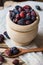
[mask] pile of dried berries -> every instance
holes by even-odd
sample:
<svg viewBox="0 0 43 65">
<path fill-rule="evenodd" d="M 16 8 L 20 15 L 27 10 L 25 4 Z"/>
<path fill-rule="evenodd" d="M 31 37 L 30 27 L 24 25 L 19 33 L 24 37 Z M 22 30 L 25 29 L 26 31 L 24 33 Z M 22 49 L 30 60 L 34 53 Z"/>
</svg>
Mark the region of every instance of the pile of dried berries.
<svg viewBox="0 0 43 65">
<path fill-rule="evenodd" d="M 19 25 L 28 25 L 32 23 L 36 20 L 36 16 L 37 16 L 35 11 L 33 10 L 31 6 L 27 5 L 26 5 L 22 7 L 18 5 L 14 7 L 16 8 L 12 10 L 10 10 L 10 19 L 15 23 Z"/>
</svg>

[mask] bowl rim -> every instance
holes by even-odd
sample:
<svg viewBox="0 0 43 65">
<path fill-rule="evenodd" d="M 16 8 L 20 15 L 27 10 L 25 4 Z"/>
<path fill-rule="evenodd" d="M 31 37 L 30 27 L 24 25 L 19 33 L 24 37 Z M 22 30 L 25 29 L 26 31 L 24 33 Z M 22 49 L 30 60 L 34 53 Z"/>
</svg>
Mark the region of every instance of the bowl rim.
<svg viewBox="0 0 43 65">
<path fill-rule="evenodd" d="M 10 28 L 12 28 L 13 30 L 17 30 L 19 29 L 22 28 L 22 30 L 19 30 L 19 31 L 26 31 L 26 29 L 31 30 L 36 27 L 35 26 L 39 24 L 39 20 L 40 20 L 39 14 L 36 12 L 36 15 L 37 15 L 36 20 L 32 24 L 29 24 L 29 25 L 19 25 L 14 23 L 10 18 L 10 13 L 8 12 L 6 17 L 6 19 L 9 19 L 7 20 L 8 24 L 10 26 Z M 8 21 L 8 20 L 10 20 Z M 10 24 L 12 24 L 10 25 Z M 10 21 L 10 22 L 9 22 Z M 11 26 L 12 25 L 12 26 Z M 25 30 L 24 30 L 25 29 Z"/>
</svg>

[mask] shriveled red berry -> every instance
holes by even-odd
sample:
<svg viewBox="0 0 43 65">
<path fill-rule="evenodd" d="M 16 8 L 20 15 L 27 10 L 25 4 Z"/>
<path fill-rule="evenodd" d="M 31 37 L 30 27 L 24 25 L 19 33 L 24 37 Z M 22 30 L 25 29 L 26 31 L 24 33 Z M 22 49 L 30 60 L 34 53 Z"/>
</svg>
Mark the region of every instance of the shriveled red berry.
<svg viewBox="0 0 43 65">
<path fill-rule="evenodd" d="M 18 48 L 16 47 L 12 47 L 11 50 L 13 55 L 15 55 L 19 53 L 20 52 Z"/>
<path fill-rule="evenodd" d="M 21 11 L 20 16 L 22 18 L 26 17 L 25 16 L 25 12 L 23 11 Z"/>
<path fill-rule="evenodd" d="M 7 56 L 11 56 L 12 54 L 10 49 L 8 50 L 9 49 L 5 50 L 4 54 Z"/>
<path fill-rule="evenodd" d="M 19 60 L 17 59 L 15 59 L 12 63 L 16 65 L 19 65 Z"/>
<path fill-rule="evenodd" d="M 7 32 L 6 30 L 3 34 L 9 39 L 10 39 L 10 38 L 7 33 Z"/>
</svg>

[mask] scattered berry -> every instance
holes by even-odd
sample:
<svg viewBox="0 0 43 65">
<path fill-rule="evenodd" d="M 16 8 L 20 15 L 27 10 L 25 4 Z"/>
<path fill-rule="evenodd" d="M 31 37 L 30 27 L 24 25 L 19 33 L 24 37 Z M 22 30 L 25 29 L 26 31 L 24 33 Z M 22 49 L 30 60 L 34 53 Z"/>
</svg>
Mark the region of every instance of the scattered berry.
<svg viewBox="0 0 43 65">
<path fill-rule="evenodd" d="M 20 64 L 18 59 L 15 59 L 12 63 L 16 65 L 19 65 Z"/>
<path fill-rule="evenodd" d="M 5 38 L 4 37 L 1 33 L 0 35 L 0 43 L 3 43 Z"/>
<path fill-rule="evenodd" d="M 9 40 L 10 38 L 7 33 L 7 31 L 5 31 L 4 34 Z"/>
<path fill-rule="evenodd" d="M 40 6 L 38 5 L 35 6 L 37 10 L 42 10 Z"/>
</svg>

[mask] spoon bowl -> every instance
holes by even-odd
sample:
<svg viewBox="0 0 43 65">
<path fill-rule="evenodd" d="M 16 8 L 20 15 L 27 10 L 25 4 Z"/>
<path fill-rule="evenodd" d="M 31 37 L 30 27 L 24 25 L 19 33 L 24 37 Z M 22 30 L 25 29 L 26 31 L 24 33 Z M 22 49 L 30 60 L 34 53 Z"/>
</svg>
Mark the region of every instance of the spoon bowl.
<svg viewBox="0 0 43 65">
<path fill-rule="evenodd" d="M 6 55 L 5 52 L 2 53 L 3 55 L 10 58 L 14 58 L 27 53 L 36 52 L 42 52 L 43 50 L 43 48 L 38 48 L 26 49 L 18 48 L 20 52 L 18 54 L 9 56 Z M 9 49 L 10 48 L 6 49 L 9 50 Z"/>
</svg>

